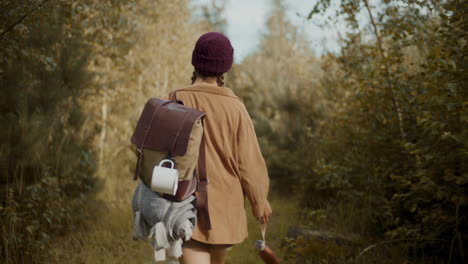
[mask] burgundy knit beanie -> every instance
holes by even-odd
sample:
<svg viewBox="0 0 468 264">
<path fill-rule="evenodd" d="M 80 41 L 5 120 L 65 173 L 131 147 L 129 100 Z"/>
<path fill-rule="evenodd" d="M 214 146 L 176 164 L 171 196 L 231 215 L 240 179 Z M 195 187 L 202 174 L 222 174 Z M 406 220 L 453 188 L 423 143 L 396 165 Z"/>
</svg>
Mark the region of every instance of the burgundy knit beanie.
<svg viewBox="0 0 468 264">
<path fill-rule="evenodd" d="M 202 35 L 198 40 L 193 51 L 192 58 L 192 64 L 195 68 L 198 71 L 204 75 L 218 75 L 227 72 L 232 67 L 234 50 L 228 38 L 222 34 L 217 32 L 210 32 Z"/>
</svg>

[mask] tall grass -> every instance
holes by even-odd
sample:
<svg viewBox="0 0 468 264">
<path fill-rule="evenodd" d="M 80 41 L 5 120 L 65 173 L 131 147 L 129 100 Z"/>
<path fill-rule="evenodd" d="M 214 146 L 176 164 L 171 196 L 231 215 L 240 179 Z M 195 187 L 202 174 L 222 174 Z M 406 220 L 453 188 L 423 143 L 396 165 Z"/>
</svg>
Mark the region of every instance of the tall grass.
<svg viewBox="0 0 468 264">
<path fill-rule="evenodd" d="M 0 153 L 1 166 L 0 189 L 1 198 L 0 211 L 0 263 L 34 263 L 36 255 L 47 247 L 51 237 L 60 235 L 74 229 L 76 225 L 81 219 L 82 211 L 88 192 L 93 187 L 92 173 L 94 169 L 93 164 L 89 162 L 85 138 L 81 138 L 79 133 L 73 136 L 69 136 L 70 131 L 74 129 L 73 127 L 64 128 L 66 124 L 61 117 L 52 117 L 35 113 L 32 118 L 21 114 L 18 117 L 19 122 L 8 127 L 7 131 L 8 137 L 1 142 Z"/>
<path fill-rule="evenodd" d="M 149 244 L 141 241 L 133 241 L 131 236 L 133 221 L 133 213 L 131 207 L 131 198 L 137 183 L 131 180 L 130 175 L 124 179 L 108 178 L 94 200 L 89 202 L 84 213 L 85 221 L 79 229 L 51 242 L 50 250 L 42 256 L 43 261 L 49 263 L 153 263 L 153 249 Z M 271 197 L 271 203 L 273 210 L 273 215 L 268 225 L 266 241 L 281 257 L 285 255 L 284 249 L 280 246 L 290 225 L 297 224 L 299 220 L 298 215 L 297 199 L 273 193 Z M 255 241 L 261 238 L 259 222 L 251 215 L 249 204 L 247 204 L 249 232 L 249 237 L 242 243 L 233 247 L 227 256 L 226 263 L 238 264 L 259 263 L 260 260 L 254 246 Z M 116 186 L 120 186 L 117 193 Z"/>
<path fill-rule="evenodd" d="M 267 228 L 266 241 L 285 263 L 359 263 L 363 264 L 378 263 L 390 264 L 395 263 L 409 263 L 403 249 L 410 245 L 406 242 L 378 244 L 382 241 L 359 231 L 365 230 L 366 218 L 370 216 L 363 215 L 364 210 L 356 205 L 351 207 L 347 205 L 335 206 L 324 204 L 322 208 L 316 211 L 302 210 L 299 197 L 285 195 L 274 188 L 270 195 L 270 199 L 273 210 L 273 214 Z M 136 183 L 129 177 L 99 179 L 98 191 L 96 198 L 88 201 L 82 215 L 83 222 L 78 229 L 51 241 L 50 246 L 39 257 L 39 262 L 48 263 L 68 263 L 72 264 L 85 263 L 154 263 L 153 254 L 153 249 L 148 243 L 132 240 L 133 213 L 131 207 L 131 200 Z M 234 246 L 227 256 L 225 264 L 252 264 L 261 263 L 254 246 L 256 240 L 261 240 L 260 225 L 250 212 L 250 206 L 246 200 L 249 236 L 243 243 Z M 308 240 L 301 238 L 294 242 L 286 240 L 287 232 L 290 226 L 305 225 L 311 228 L 352 240 L 355 244 L 352 249 L 340 247 L 333 243 L 321 240 Z M 372 244 L 378 245 L 359 256 L 363 249 Z"/>
<path fill-rule="evenodd" d="M 273 192 L 269 197 L 273 212 L 273 214 L 267 225 L 266 242 L 278 255 L 283 260 L 286 254 L 286 249 L 283 245 L 283 242 L 286 237 L 289 226 L 297 225 L 301 223 L 299 201 L 295 195 L 289 196 L 282 193 Z M 261 263 L 261 261 L 254 246 L 256 240 L 262 239 L 259 222 L 256 220 L 250 212 L 250 206 L 246 207 L 248 213 L 248 221 L 249 237 L 241 244 L 234 246 L 232 250 L 227 257 L 226 263 L 231 264 L 256 263 Z"/>
</svg>

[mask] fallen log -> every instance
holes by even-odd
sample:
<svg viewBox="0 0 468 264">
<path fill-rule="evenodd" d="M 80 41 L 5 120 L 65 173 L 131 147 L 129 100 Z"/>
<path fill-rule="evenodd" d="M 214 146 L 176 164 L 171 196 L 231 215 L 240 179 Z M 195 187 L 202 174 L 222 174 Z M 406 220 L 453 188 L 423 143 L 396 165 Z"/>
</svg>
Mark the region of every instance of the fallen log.
<svg viewBox="0 0 468 264">
<path fill-rule="evenodd" d="M 333 241 L 339 246 L 346 246 L 350 247 L 355 246 L 359 243 L 360 238 L 356 235 L 349 235 L 345 236 L 336 234 L 331 232 L 320 230 L 308 227 L 291 226 L 288 230 L 287 235 L 288 238 L 294 240 L 298 238 L 298 237 L 302 237 L 306 240 L 316 240 L 329 241 Z"/>
<path fill-rule="evenodd" d="M 356 235 L 342 235 L 327 231 L 306 227 L 292 226 L 288 229 L 287 236 L 282 246 L 287 248 L 286 252 L 285 263 L 322 263 L 324 259 L 330 263 L 347 263 L 356 253 L 360 244 L 360 238 Z"/>
</svg>

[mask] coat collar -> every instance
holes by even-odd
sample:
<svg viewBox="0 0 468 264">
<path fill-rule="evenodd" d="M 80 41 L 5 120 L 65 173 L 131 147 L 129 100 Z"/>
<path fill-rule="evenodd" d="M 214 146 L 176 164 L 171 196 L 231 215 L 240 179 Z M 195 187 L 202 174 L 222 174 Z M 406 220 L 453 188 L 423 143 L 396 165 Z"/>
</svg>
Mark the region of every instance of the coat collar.
<svg viewBox="0 0 468 264">
<path fill-rule="evenodd" d="M 204 84 L 194 84 L 187 87 L 181 89 L 178 91 L 186 91 L 203 92 L 217 94 L 235 98 L 238 99 L 238 98 L 230 88 L 224 87 L 220 87 L 216 85 Z"/>
</svg>

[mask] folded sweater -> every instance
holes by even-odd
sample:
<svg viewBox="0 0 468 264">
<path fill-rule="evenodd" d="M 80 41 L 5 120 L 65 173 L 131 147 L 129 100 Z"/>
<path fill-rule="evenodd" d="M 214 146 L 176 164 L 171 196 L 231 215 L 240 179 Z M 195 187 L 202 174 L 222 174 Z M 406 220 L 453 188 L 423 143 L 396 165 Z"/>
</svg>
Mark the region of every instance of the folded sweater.
<svg viewBox="0 0 468 264">
<path fill-rule="evenodd" d="M 134 214 L 133 239 L 136 240 L 140 239 L 151 243 L 155 250 L 155 261 L 164 261 L 168 257 L 168 263 L 178 263 L 178 259 L 182 254 L 182 245 L 183 241 L 188 241 L 191 237 L 193 230 L 196 225 L 196 210 L 192 202 L 196 199 L 194 195 L 192 195 L 180 202 L 171 201 L 164 198 L 156 192 L 152 191 L 148 186 L 140 182 L 133 195 L 132 206 Z"/>
</svg>

